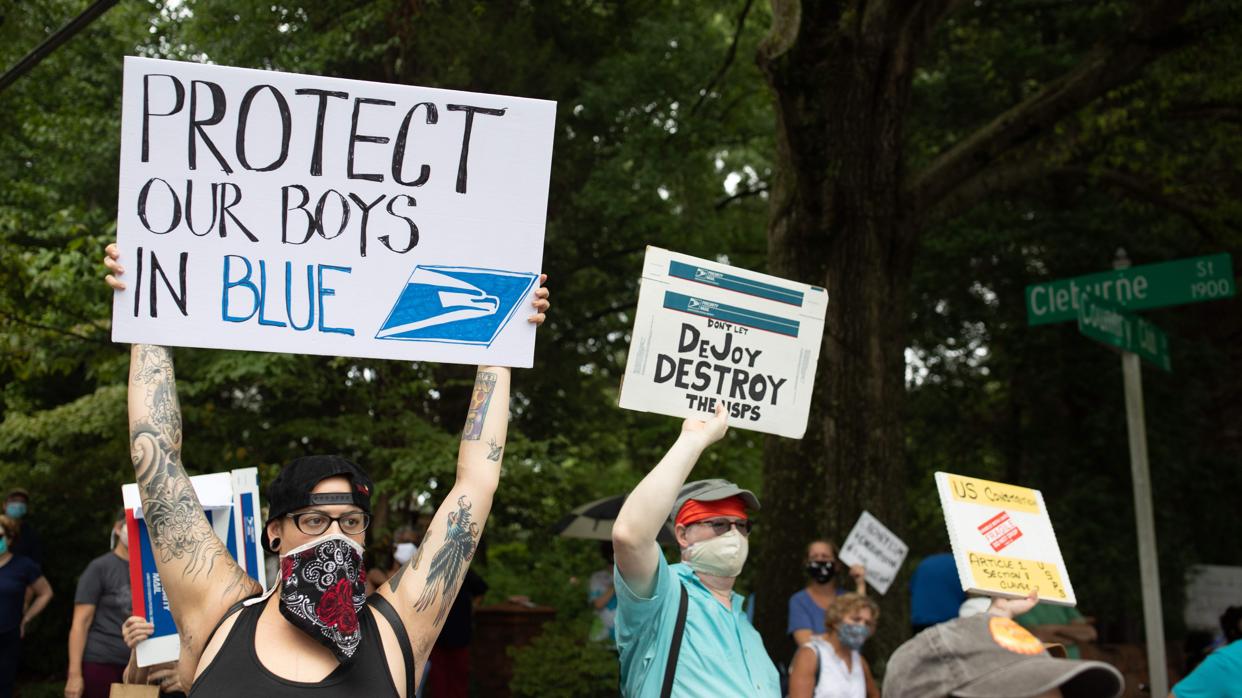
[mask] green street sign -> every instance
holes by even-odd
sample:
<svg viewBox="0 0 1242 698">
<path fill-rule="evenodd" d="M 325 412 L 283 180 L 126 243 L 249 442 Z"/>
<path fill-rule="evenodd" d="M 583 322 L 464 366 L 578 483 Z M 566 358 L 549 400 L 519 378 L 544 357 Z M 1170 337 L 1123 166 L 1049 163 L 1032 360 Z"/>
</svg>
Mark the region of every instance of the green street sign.
<svg viewBox="0 0 1242 698">
<path fill-rule="evenodd" d="M 1081 334 L 1105 344 L 1134 353 L 1166 371 L 1171 371 L 1171 365 L 1167 335 L 1153 324 L 1140 317 L 1124 312 L 1116 305 L 1097 299 L 1089 294 L 1079 295 L 1078 327 Z"/>
<path fill-rule="evenodd" d="M 1109 301 L 1129 310 L 1139 310 L 1213 300 L 1235 296 L 1236 287 L 1230 254 L 1224 253 L 1146 265 L 1030 285 L 1024 290 L 1030 326 L 1074 320 L 1078 315 L 1080 301 L 1084 295 L 1089 294 L 1100 300 Z"/>
</svg>

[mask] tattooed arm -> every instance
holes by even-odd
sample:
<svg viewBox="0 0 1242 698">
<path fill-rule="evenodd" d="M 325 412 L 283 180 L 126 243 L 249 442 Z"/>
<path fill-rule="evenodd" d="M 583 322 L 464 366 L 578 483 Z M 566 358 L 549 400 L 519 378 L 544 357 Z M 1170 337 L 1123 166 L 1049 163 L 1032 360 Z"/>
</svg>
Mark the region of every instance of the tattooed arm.
<svg viewBox="0 0 1242 698">
<path fill-rule="evenodd" d="M 181 462 L 182 424 L 170 350 L 160 346 L 136 345 L 132 346 L 128 399 L 132 459 L 142 502 L 143 516 L 147 525 L 161 580 L 168 596 L 170 609 L 180 632 L 182 666 L 192 672 L 209 633 L 231 604 L 260 590 L 258 584 L 242 571 L 213 532 Z"/>
<path fill-rule="evenodd" d="M 474 553 L 490 510 L 499 479 L 508 423 L 510 368 L 479 366 L 459 449 L 456 482 L 433 518 L 415 557 L 401 568 L 378 592 L 388 598 L 400 612 L 414 648 L 417 667 L 426 658 L 456 597 Z"/>
</svg>

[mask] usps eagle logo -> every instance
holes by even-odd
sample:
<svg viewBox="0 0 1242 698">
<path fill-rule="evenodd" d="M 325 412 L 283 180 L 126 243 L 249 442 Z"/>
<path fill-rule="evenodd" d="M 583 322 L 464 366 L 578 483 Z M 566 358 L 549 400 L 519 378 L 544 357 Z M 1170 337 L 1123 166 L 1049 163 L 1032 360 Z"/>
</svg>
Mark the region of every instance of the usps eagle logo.
<svg viewBox="0 0 1242 698">
<path fill-rule="evenodd" d="M 538 277 L 535 273 L 465 267 L 418 265 L 402 288 L 395 303 L 376 334 L 377 340 L 418 341 L 490 346 L 507 324 L 520 304 L 531 292 Z"/>
</svg>

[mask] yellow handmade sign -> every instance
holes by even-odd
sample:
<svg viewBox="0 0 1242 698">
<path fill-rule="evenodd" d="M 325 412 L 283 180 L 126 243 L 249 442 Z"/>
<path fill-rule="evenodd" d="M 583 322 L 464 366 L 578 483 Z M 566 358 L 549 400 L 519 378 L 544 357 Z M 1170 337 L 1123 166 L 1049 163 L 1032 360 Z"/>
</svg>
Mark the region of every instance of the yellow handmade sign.
<svg viewBox="0 0 1242 698">
<path fill-rule="evenodd" d="M 1077 604 L 1073 590 L 1042 495 L 1038 490 L 967 476 L 938 472 L 935 477 L 960 579 L 965 591 L 987 595 L 1014 598 L 1026 596 L 1034 588 L 1042 602 L 1072 606 Z"/>
</svg>

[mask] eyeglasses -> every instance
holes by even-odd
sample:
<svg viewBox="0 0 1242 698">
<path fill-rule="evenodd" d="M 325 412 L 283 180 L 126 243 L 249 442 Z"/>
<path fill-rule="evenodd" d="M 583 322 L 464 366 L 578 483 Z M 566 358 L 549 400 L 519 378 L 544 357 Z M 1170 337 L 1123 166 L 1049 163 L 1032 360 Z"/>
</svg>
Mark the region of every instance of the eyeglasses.
<svg viewBox="0 0 1242 698">
<path fill-rule="evenodd" d="M 739 521 L 721 520 L 707 520 L 703 521 L 694 522 L 688 525 L 699 525 L 710 526 L 716 536 L 724 535 L 729 532 L 730 528 L 736 527 L 739 532 L 742 536 L 749 536 L 754 524 L 748 520 Z"/>
<path fill-rule="evenodd" d="M 346 534 L 354 535 L 363 533 L 368 527 L 371 518 L 368 514 L 361 512 L 350 512 L 338 517 L 332 517 L 322 512 L 311 511 L 307 512 L 286 514 L 286 516 L 293 520 L 298 530 L 307 535 L 318 535 L 324 533 L 334 521 L 338 523 L 341 531 Z"/>
</svg>

